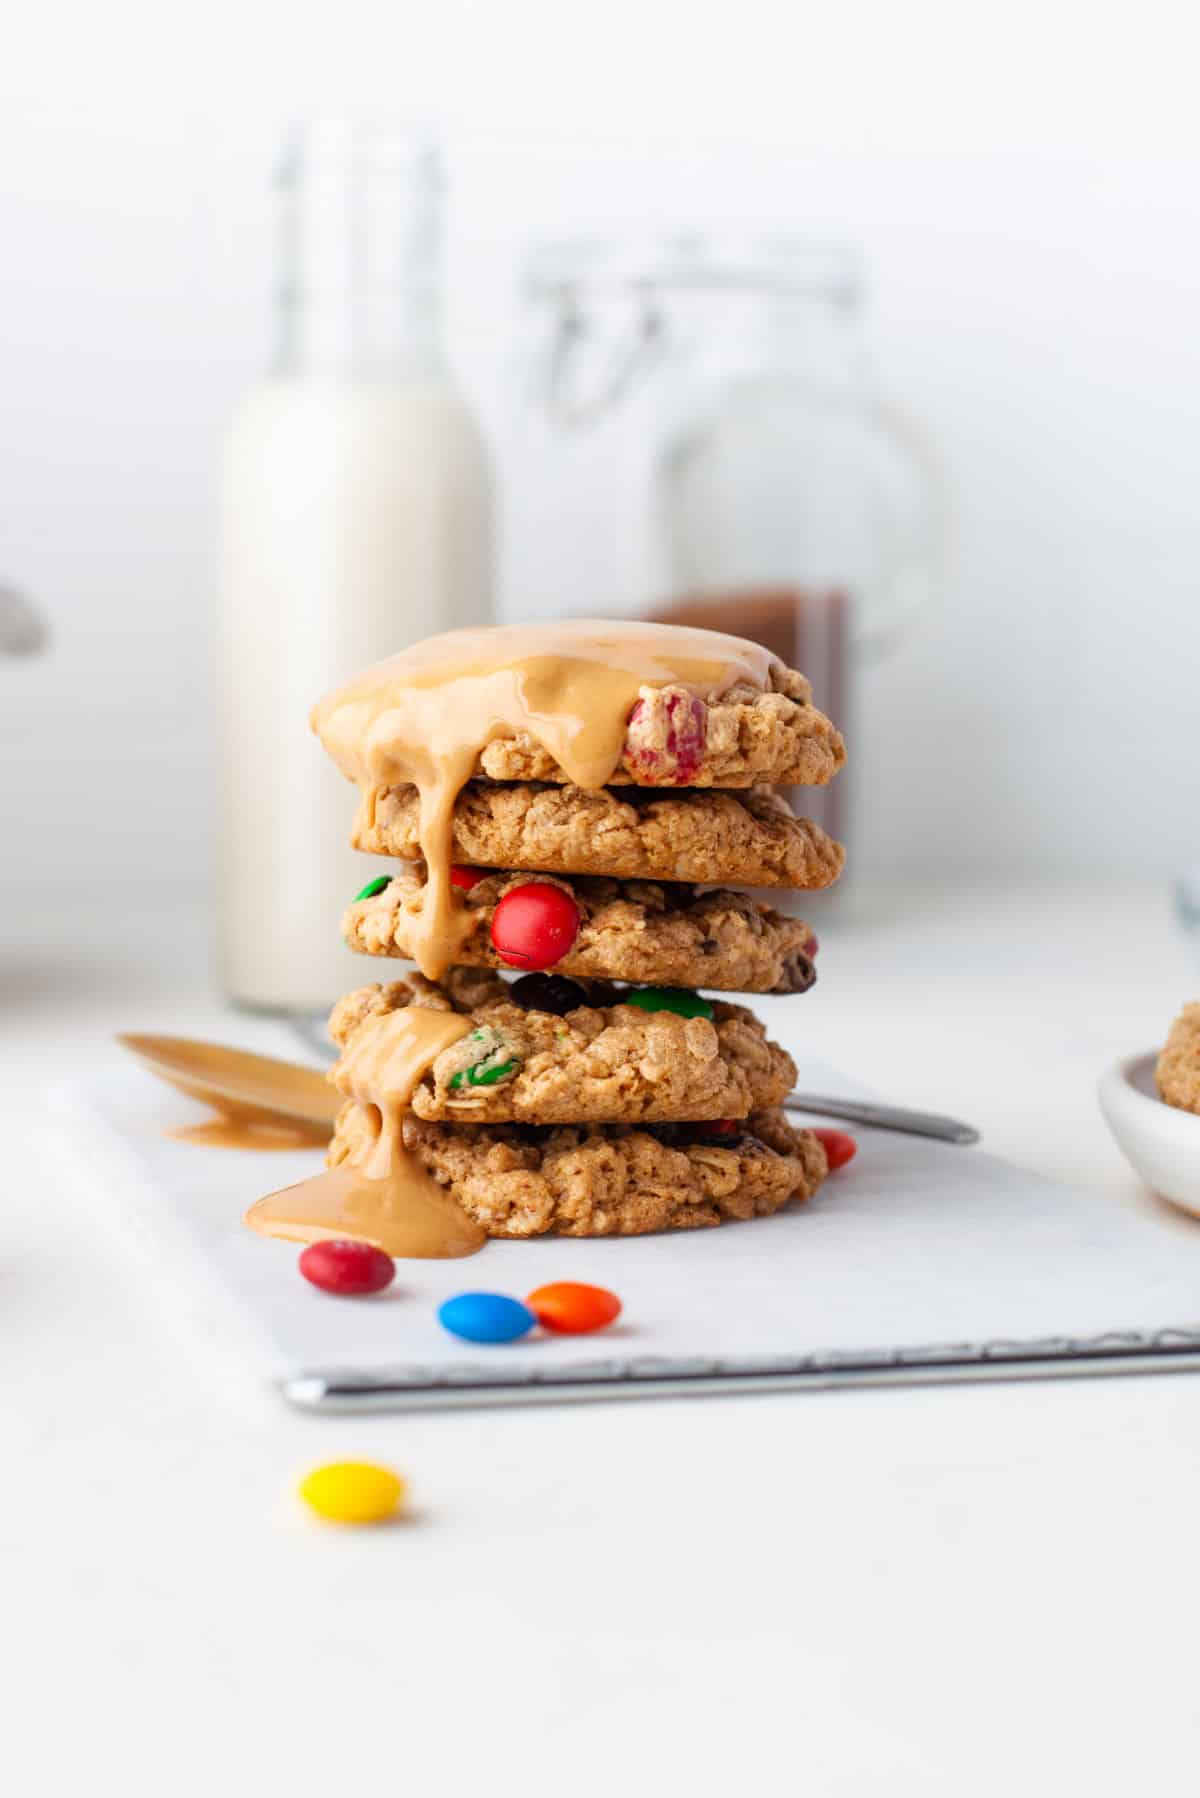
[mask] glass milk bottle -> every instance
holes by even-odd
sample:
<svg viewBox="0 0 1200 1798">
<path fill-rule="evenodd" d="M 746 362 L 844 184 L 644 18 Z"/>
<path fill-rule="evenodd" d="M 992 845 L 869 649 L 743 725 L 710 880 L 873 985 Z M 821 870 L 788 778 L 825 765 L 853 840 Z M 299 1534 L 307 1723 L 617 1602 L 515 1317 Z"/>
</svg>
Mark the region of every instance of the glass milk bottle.
<svg viewBox="0 0 1200 1798">
<path fill-rule="evenodd" d="M 356 796 L 307 729 L 309 709 L 326 690 L 420 636 L 488 621 L 491 610 L 492 553 L 490 479 L 483 443 L 444 360 L 440 337 L 441 170 L 436 148 L 418 134 L 327 121 L 296 132 L 278 180 L 281 241 L 277 355 L 274 368 L 245 398 L 229 435 L 223 477 L 220 948 L 227 995 L 244 1006 L 315 1012 L 371 973 L 339 943 L 339 914 L 379 865 L 348 848 Z"/>
</svg>

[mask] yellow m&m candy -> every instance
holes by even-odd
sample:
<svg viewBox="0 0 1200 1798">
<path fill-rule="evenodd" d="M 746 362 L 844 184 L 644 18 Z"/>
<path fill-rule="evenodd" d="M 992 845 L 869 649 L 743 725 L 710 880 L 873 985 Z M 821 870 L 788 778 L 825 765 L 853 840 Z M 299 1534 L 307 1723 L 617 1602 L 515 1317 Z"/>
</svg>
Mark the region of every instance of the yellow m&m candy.
<svg viewBox="0 0 1200 1798">
<path fill-rule="evenodd" d="M 393 1516 L 402 1502 L 405 1486 L 400 1477 L 387 1468 L 364 1462 L 340 1462 L 325 1465 L 312 1470 L 299 1485 L 300 1495 L 317 1514 L 330 1521 L 352 1524 L 368 1524 L 382 1522 Z"/>
</svg>

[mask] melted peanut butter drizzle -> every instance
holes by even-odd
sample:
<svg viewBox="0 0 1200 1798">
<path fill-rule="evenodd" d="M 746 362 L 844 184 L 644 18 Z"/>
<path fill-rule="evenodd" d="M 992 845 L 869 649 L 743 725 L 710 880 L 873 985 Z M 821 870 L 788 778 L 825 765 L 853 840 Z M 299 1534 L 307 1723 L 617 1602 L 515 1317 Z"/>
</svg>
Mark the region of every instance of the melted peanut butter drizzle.
<svg viewBox="0 0 1200 1798">
<path fill-rule="evenodd" d="M 406 1156 L 401 1137 L 402 1121 L 416 1087 L 440 1054 L 472 1032 L 472 1019 L 460 1013 L 411 1005 L 363 1020 L 328 1077 L 339 1091 L 380 1120 L 379 1134 L 362 1168 L 370 1179 L 386 1178 L 399 1158 Z"/>
<path fill-rule="evenodd" d="M 456 959 L 471 925 L 450 879 L 455 804 L 487 743 L 526 732 L 554 758 L 574 785 L 595 789 L 607 785 L 621 758 L 630 714 L 642 690 L 678 684 L 709 700 L 741 682 L 766 691 L 776 658 L 757 644 L 715 632 L 660 624 L 591 622 L 579 620 L 451 632 L 416 644 L 323 699 L 313 711 L 312 726 L 342 771 L 366 791 L 412 784 L 419 794 L 421 851 L 428 871 L 424 890 L 411 906 L 415 957 L 424 975 L 437 980 Z"/>
<path fill-rule="evenodd" d="M 472 1020 L 460 1014 L 412 1006 L 364 1020 L 330 1074 L 333 1085 L 378 1124 L 378 1131 L 359 1165 L 337 1167 L 259 1200 L 244 1217 L 247 1226 L 259 1233 L 305 1243 L 329 1237 L 349 1237 L 369 1242 L 396 1257 L 443 1258 L 471 1255 L 484 1245 L 486 1235 L 402 1144 L 402 1122 L 414 1090 L 439 1054 L 471 1032 Z"/>
</svg>

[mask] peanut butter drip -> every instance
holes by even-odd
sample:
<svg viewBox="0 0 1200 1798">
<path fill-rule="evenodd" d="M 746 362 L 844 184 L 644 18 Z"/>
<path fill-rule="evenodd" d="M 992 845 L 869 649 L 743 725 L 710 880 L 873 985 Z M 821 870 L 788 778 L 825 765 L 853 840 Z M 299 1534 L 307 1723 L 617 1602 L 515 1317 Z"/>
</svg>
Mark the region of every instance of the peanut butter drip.
<svg viewBox="0 0 1200 1798">
<path fill-rule="evenodd" d="M 414 956 L 425 976 L 438 979 L 455 960 L 469 931 L 468 919 L 450 879 L 454 805 L 487 743 L 524 732 L 546 749 L 574 785 L 596 789 L 608 784 L 622 756 L 629 717 L 643 690 L 677 684 L 708 700 L 718 698 L 738 683 L 766 691 L 777 659 L 756 644 L 715 632 L 657 624 L 564 621 L 452 632 L 420 642 L 322 700 L 313 711 L 312 726 L 342 771 L 365 790 L 415 785 L 420 801 L 420 845 L 429 872 L 425 891 L 411 908 Z"/>
<path fill-rule="evenodd" d="M 392 1012 L 367 1018 L 354 1033 L 329 1078 L 340 1092 L 380 1120 L 379 1134 L 362 1170 L 371 1178 L 387 1178 L 398 1158 L 408 1158 L 401 1141 L 402 1119 L 418 1084 L 440 1054 L 472 1032 L 472 1020 L 463 1014 L 409 1005 Z"/>
<path fill-rule="evenodd" d="M 359 1168 L 342 1165 L 261 1199 L 246 1214 L 244 1222 L 258 1234 L 304 1243 L 334 1238 L 365 1241 L 398 1258 L 436 1259 L 464 1257 L 480 1251 L 487 1239 L 485 1233 L 415 1161 L 410 1168 L 384 1179 L 371 1179 Z"/>
<path fill-rule="evenodd" d="M 210 1147 L 289 1150 L 321 1146 L 329 1141 L 339 1105 L 323 1073 L 303 1066 L 202 1041 L 162 1036 L 120 1035 L 117 1040 L 158 1077 L 206 1105 L 218 1115 L 205 1121 L 173 1128 L 167 1133 L 176 1139 Z"/>
<path fill-rule="evenodd" d="M 244 1220 L 256 1233 L 306 1242 L 332 1237 L 349 1237 L 369 1242 L 398 1257 L 441 1258 L 468 1255 L 482 1247 L 487 1236 L 402 1144 L 402 1119 L 417 1085 L 439 1054 L 471 1032 L 471 1020 L 460 1014 L 411 1006 L 364 1021 L 329 1076 L 339 1091 L 359 1105 L 369 1119 L 378 1120 L 378 1131 L 362 1166 L 335 1168 L 257 1201 Z"/>
</svg>

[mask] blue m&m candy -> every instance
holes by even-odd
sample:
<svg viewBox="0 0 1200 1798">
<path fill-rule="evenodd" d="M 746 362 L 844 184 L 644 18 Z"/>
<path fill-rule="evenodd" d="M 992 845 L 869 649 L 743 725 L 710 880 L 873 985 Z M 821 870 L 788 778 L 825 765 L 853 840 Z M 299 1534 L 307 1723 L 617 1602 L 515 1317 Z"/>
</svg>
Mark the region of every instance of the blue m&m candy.
<svg viewBox="0 0 1200 1798">
<path fill-rule="evenodd" d="M 534 1328 L 537 1320 L 533 1312 L 522 1302 L 506 1295 L 482 1292 L 465 1292 L 446 1300 L 439 1308 L 438 1317 L 443 1326 L 454 1335 L 475 1343 L 503 1343 L 517 1340 Z"/>
</svg>

